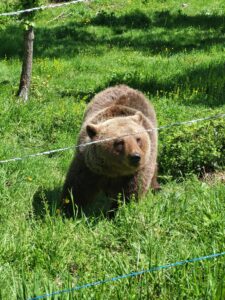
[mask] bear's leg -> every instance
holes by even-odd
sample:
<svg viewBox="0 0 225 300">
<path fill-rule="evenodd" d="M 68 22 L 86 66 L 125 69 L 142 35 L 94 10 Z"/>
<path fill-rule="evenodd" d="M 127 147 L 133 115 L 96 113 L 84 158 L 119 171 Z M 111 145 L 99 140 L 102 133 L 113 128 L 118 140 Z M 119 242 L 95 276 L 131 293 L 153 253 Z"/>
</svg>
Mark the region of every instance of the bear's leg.
<svg viewBox="0 0 225 300">
<path fill-rule="evenodd" d="M 73 186 L 68 185 L 65 186 L 64 191 L 62 198 L 62 203 L 61 208 L 67 217 L 72 217 L 75 215 L 76 207 L 78 208 L 78 212 L 80 212 L 86 208 L 90 204 L 94 201 L 96 196 L 99 192 L 95 185 L 86 183 L 81 185 L 74 183 Z M 88 178 L 86 177 L 84 182 L 88 182 Z"/>
<path fill-rule="evenodd" d="M 132 176 L 120 178 L 114 181 L 113 180 L 106 186 L 104 186 L 108 188 L 105 191 L 111 203 L 109 213 L 108 211 L 108 216 L 113 218 L 120 204 L 120 200 L 122 202 L 128 202 L 132 199 L 136 199 L 137 201 L 139 189 L 138 184 L 138 176 L 136 175 L 137 176 Z"/>
<path fill-rule="evenodd" d="M 151 186 L 152 190 L 157 191 L 161 189 L 160 185 L 157 180 L 158 170 L 158 166 L 157 163 L 155 169 L 154 174 L 151 181 Z"/>
<path fill-rule="evenodd" d="M 81 164 L 78 160 L 74 160 L 72 163 L 68 173 L 66 179 L 63 189 L 61 200 L 61 208 L 68 217 L 74 216 L 75 207 L 77 206 L 79 210 L 84 208 L 89 204 L 95 200 L 95 198 L 99 191 L 98 182 L 98 176 L 92 173 L 83 163 Z"/>
</svg>

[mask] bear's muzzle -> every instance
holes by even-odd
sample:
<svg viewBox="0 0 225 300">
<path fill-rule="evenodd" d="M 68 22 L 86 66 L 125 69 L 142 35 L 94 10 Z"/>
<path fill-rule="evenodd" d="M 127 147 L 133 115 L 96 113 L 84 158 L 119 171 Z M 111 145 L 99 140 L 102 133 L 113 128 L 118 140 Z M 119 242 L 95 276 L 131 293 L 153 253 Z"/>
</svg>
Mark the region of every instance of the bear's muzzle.
<svg viewBox="0 0 225 300">
<path fill-rule="evenodd" d="M 141 159 L 141 155 L 138 153 L 134 153 L 130 155 L 129 156 L 129 161 L 132 166 L 138 166 L 139 163 Z"/>
</svg>

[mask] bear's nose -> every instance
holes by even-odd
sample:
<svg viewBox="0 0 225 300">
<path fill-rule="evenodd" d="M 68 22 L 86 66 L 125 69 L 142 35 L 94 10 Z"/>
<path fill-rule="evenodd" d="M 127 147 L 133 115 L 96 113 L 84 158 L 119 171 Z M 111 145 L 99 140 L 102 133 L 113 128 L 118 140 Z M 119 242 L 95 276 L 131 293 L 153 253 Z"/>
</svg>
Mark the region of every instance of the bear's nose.
<svg viewBox="0 0 225 300">
<path fill-rule="evenodd" d="M 141 158 L 140 154 L 138 153 L 134 153 L 133 155 L 132 153 L 129 157 L 130 163 L 133 165 L 137 165 L 139 162 Z"/>
</svg>

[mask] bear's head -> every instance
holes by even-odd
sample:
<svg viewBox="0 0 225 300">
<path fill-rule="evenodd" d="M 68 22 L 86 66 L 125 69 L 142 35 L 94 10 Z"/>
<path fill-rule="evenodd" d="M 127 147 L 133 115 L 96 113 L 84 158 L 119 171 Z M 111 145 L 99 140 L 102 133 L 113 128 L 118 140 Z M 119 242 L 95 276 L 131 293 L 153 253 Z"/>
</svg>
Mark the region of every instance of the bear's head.
<svg viewBox="0 0 225 300">
<path fill-rule="evenodd" d="M 115 117 L 97 124 L 90 123 L 86 125 L 86 131 L 90 141 L 96 141 L 96 142 L 85 147 L 84 151 L 85 155 L 85 162 L 88 168 L 95 173 L 100 175 L 104 175 L 108 177 L 112 177 L 127 176 L 135 174 L 139 170 L 149 161 L 150 153 L 150 139 L 148 134 L 143 126 L 143 120 L 144 116 L 139 111 L 135 115 L 123 117 Z M 104 141 L 97 142 L 101 140 Z"/>
</svg>

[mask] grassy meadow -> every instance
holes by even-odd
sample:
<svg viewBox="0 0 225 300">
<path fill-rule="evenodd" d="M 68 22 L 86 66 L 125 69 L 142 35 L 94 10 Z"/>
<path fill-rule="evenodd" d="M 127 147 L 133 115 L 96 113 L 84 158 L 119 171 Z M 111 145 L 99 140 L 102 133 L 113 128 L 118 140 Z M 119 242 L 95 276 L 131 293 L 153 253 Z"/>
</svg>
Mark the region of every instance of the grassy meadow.
<svg viewBox="0 0 225 300">
<path fill-rule="evenodd" d="M 30 98 L 26 104 L 15 96 L 18 89 L 23 51 L 23 31 L 20 19 L 13 17 L 0 17 L 0 160 L 74 145 L 80 128 L 85 107 L 95 93 L 109 86 L 124 83 L 143 92 L 154 104 L 157 114 L 159 126 L 225 113 L 225 5 L 223 0 L 189 0 L 185 6 L 178 0 L 123 0 L 99 0 L 36 13 L 33 71 Z M 109 219 L 102 214 L 77 216 L 73 219 L 63 219 L 56 209 L 65 175 L 73 155 L 72 150 L 0 165 L 0 300 L 22 300 L 87 283 L 186 259 L 225 251 L 225 118 L 220 118 L 185 126 L 173 127 L 159 131 L 159 178 L 162 188 L 157 194 L 150 193 L 138 203 L 121 204 L 115 218 Z M 83 299 L 225 299 L 225 256 L 219 258 L 164 270 L 48 298 L 56 300 Z M 0 2 L 0 13 L 14 10 L 14 0 Z"/>
</svg>

